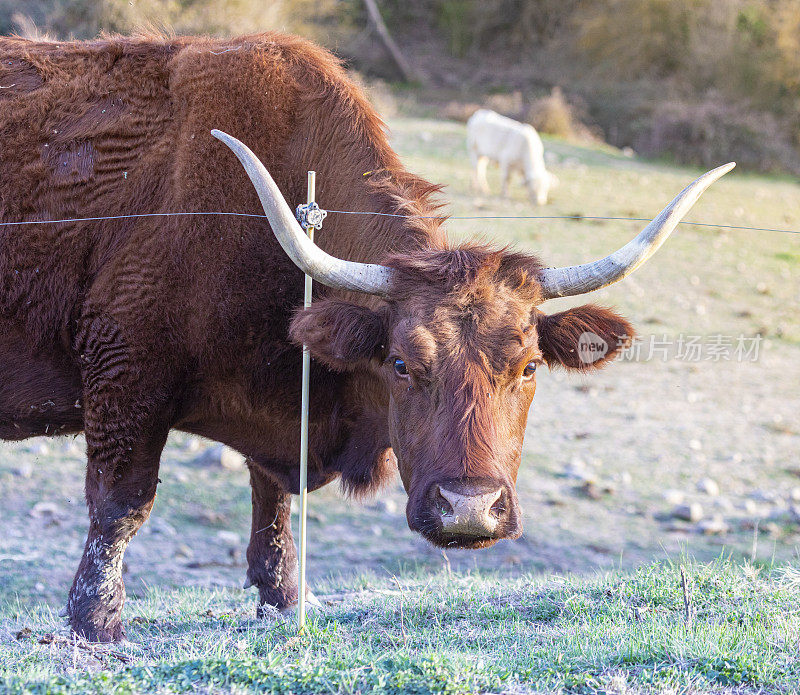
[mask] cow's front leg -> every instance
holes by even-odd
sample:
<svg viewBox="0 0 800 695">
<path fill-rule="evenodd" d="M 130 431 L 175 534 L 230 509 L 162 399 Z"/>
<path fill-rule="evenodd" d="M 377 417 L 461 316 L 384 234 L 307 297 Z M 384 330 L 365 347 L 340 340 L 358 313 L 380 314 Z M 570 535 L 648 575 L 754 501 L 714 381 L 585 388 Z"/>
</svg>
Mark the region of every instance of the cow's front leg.
<svg viewBox="0 0 800 695">
<path fill-rule="evenodd" d="M 169 430 L 168 383 L 156 373 L 152 362 L 146 366 L 130 358 L 132 353 L 119 325 L 109 317 L 99 315 L 81 325 L 77 345 L 82 358 L 84 391 L 84 425 L 87 447 L 86 499 L 90 522 L 84 552 L 68 598 L 67 613 L 72 630 L 89 640 L 105 642 L 119 640 L 124 636 L 120 618 L 126 596 L 122 576 L 123 553 L 131 539 L 148 517 L 155 498 L 160 457 Z"/>
<path fill-rule="evenodd" d="M 271 606 L 283 611 L 296 605 L 298 597 L 297 574 L 297 555 L 291 529 L 291 495 L 283 491 L 280 485 L 261 470 L 258 463 L 248 460 L 252 493 L 252 523 L 250 540 L 247 552 L 248 565 L 246 586 L 256 586 L 259 591 L 258 617 L 264 616 L 264 606 Z"/>
<path fill-rule="evenodd" d="M 508 191 L 511 172 L 511 167 L 506 161 L 500 161 L 499 166 L 500 170 L 501 188 L 500 195 L 504 198 L 508 196 Z"/>
<path fill-rule="evenodd" d="M 89 530 L 82 559 L 69 595 L 67 609 L 70 625 L 75 632 L 91 641 L 105 642 L 121 640 L 124 635 L 121 623 L 121 613 L 126 596 L 122 575 L 122 565 L 124 552 L 129 542 L 148 517 L 154 501 L 158 479 L 159 454 L 165 440 L 161 437 L 157 446 L 133 444 L 123 450 L 116 446 L 116 456 L 102 456 L 89 437 L 88 442 L 89 453 L 86 480 L 86 497 L 90 520 Z"/>
</svg>

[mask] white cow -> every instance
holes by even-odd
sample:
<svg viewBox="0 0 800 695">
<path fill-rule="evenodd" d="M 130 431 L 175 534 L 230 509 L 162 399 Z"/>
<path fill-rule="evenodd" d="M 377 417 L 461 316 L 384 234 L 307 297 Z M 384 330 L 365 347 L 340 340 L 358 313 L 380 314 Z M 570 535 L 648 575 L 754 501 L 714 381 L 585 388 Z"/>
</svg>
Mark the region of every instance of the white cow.
<svg viewBox="0 0 800 695">
<path fill-rule="evenodd" d="M 473 184 L 480 191 L 488 194 L 489 190 L 486 175 L 487 166 L 490 160 L 498 162 L 502 181 L 501 195 L 507 195 L 509 177 L 512 170 L 517 170 L 522 174 L 531 197 L 539 206 L 547 203 L 549 190 L 557 184 L 557 178 L 546 170 L 543 155 L 543 146 L 539 135 L 531 125 L 520 123 L 490 110 L 480 109 L 473 114 L 467 122 L 467 145 L 473 169 Z"/>
</svg>

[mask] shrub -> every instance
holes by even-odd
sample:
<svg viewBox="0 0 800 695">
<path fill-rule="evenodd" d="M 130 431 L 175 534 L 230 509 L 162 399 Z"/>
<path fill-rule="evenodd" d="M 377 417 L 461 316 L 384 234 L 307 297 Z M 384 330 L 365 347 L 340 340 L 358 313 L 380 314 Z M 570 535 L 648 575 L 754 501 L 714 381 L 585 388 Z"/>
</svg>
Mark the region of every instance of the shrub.
<svg viewBox="0 0 800 695">
<path fill-rule="evenodd" d="M 730 105 L 718 97 L 699 103 L 689 103 L 682 101 L 661 102 L 642 122 L 633 147 L 642 154 L 652 156 L 672 155 L 677 161 L 709 168 L 734 159 L 744 167 L 767 172 L 785 170 L 800 174 L 800 157 L 773 114 L 754 111 Z"/>
<path fill-rule="evenodd" d="M 588 118 L 585 107 L 574 98 L 572 103 L 567 101 L 560 87 L 555 86 L 549 95 L 534 100 L 528 110 L 526 120 L 540 132 L 549 134 L 571 140 L 584 141 L 594 141 L 602 139 L 599 131 L 586 125 Z"/>
<path fill-rule="evenodd" d="M 148 28 L 162 28 L 181 34 L 206 33 L 229 36 L 273 29 L 285 29 L 313 37 L 317 35 L 333 42 L 349 27 L 348 17 L 336 0 L 213 0 L 90 0 L 30 0 L 22 4 L 17 0 L 0 0 L 0 31 L 5 33 L 18 32 L 30 35 L 32 25 L 59 38 L 91 38 L 103 31 L 129 33 Z M 335 28 L 330 26 L 333 17 L 337 20 Z"/>
<path fill-rule="evenodd" d="M 447 103 L 438 110 L 438 116 L 443 119 L 458 121 L 464 123 L 468 120 L 471 115 L 481 107 L 478 103 L 470 102 L 463 102 L 454 100 Z"/>
</svg>

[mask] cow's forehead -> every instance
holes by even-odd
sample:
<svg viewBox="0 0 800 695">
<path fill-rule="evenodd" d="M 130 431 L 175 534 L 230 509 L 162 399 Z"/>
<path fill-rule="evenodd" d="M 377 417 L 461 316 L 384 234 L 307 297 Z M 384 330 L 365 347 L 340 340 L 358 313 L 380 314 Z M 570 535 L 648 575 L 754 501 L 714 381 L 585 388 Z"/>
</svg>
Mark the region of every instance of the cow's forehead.
<svg viewBox="0 0 800 695">
<path fill-rule="evenodd" d="M 537 335 L 533 307 L 507 287 L 483 287 L 479 289 L 467 288 L 438 297 L 433 293 L 415 298 L 406 305 L 403 318 L 396 324 L 393 333 L 393 341 L 409 359 L 430 365 L 445 364 L 455 361 L 477 361 L 498 370 L 504 370 L 509 364 L 523 358 L 537 349 Z"/>
</svg>

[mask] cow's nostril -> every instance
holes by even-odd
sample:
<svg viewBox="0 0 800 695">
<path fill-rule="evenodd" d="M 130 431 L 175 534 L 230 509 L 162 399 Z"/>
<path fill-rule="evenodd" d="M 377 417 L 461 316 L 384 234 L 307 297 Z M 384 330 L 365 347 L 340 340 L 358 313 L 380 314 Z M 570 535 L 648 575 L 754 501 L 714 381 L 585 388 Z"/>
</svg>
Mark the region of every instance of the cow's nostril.
<svg viewBox="0 0 800 695">
<path fill-rule="evenodd" d="M 489 510 L 491 515 L 499 519 L 505 514 L 506 510 L 505 495 L 501 494 L 498 498 L 492 505 Z"/>
<path fill-rule="evenodd" d="M 448 500 L 442 495 L 441 489 L 438 485 L 434 503 L 436 509 L 442 517 L 453 515 L 454 511 L 452 506 Z"/>
</svg>

